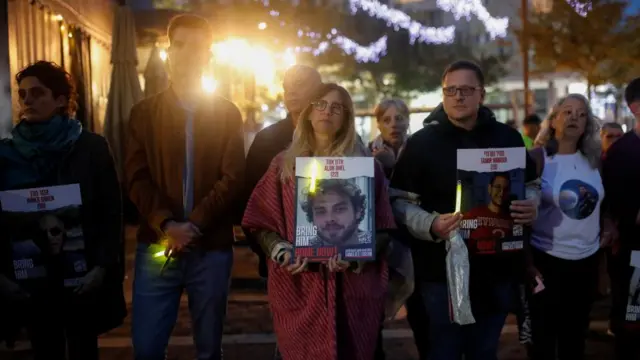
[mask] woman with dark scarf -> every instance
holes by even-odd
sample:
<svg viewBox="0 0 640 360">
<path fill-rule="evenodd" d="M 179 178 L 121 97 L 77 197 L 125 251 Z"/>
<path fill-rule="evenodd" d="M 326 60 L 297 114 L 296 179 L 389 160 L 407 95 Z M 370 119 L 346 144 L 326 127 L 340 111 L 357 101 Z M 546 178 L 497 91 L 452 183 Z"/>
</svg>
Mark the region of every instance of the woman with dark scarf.
<svg viewBox="0 0 640 360">
<path fill-rule="evenodd" d="M 9 308 L 13 314 L 18 313 L 21 322 L 28 330 L 35 359 L 60 360 L 85 360 L 98 359 L 98 335 L 120 325 L 126 314 L 122 285 L 123 277 L 123 236 L 120 191 L 115 166 L 107 143 L 103 137 L 83 130 L 81 123 L 74 118 L 76 92 L 70 75 L 62 68 L 52 63 L 41 61 L 27 67 L 16 75 L 19 91 L 20 121 L 12 131 L 12 138 L 0 142 L 0 191 L 69 185 L 79 185 L 82 203 L 77 225 L 81 226 L 84 245 L 80 251 L 85 269 L 70 288 L 65 275 L 69 268 L 78 270 L 78 257 L 71 266 L 65 262 L 69 257 L 61 256 L 61 252 L 70 251 L 65 245 L 68 237 L 79 236 L 77 229 L 70 229 L 57 214 L 43 215 L 38 221 L 39 226 L 50 228 L 46 236 L 61 240 L 58 244 L 39 247 L 46 275 L 34 280 L 17 280 L 13 268 L 11 238 L 7 231 L 3 232 L 0 253 L 0 295 L 11 304 Z M 6 230 L 9 212 L 0 215 Z"/>
</svg>

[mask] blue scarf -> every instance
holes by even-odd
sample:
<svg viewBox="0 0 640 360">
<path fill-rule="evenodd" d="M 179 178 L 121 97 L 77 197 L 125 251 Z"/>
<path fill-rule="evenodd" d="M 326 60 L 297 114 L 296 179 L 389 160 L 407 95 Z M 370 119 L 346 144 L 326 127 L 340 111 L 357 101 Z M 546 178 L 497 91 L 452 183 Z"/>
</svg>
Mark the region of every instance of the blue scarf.
<svg viewBox="0 0 640 360">
<path fill-rule="evenodd" d="M 82 131 L 82 126 L 80 122 L 68 117 L 58 115 L 45 122 L 32 123 L 22 120 L 12 131 L 12 139 L 3 143 L 0 155 L 8 162 L 4 179 L 5 186 L 13 187 L 22 184 L 33 184 L 45 181 L 55 176 L 55 172 L 65 156 L 78 139 Z"/>
</svg>

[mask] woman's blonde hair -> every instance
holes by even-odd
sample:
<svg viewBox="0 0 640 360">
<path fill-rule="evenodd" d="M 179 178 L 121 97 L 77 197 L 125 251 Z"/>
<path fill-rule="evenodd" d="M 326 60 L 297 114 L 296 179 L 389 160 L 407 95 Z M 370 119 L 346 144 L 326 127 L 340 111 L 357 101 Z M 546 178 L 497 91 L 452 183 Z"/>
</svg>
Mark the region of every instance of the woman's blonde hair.
<svg viewBox="0 0 640 360">
<path fill-rule="evenodd" d="M 599 139 L 599 120 L 594 114 L 587 98 L 579 94 L 569 94 L 558 101 L 553 107 L 549 114 L 543 122 L 541 130 L 535 140 L 535 147 L 544 147 L 548 156 L 552 156 L 558 152 L 558 141 L 555 135 L 555 130 L 552 126 L 552 122 L 558 115 L 564 102 L 568 99 L 575 99 L 581 101 L 585 106 L 587 110 L 587 119 L 584 132 L 577 144 L 577 150 L 583 154 L 593 168 L 599 167 L 601 155 L 601 145 Z"/>
<path fill-rule="evenodd" d="M 393 99 L 386 99 L 381 101 L 374 109 L 373 113 L 376 118 L 377 122 L 381 121 L 382 117 L 391 107 L 395 107 L 398 112 L 399 113 L 406 118 L 409 119 L 410 114 L 409 113 L 409 109 L 405 102 L 399 99 L 391 98 Z"/>
<path fill-rule="evenodd" d="M 353 102 L 347 90 L 340 86 L 334 83 L 328 83 L 320 86 L 312 98 L 312 102 L 309 103 L 301 113 L 294 132 L 292 143 L 285 151 L 283 156 L 282 175 L 282 180 L 292 179 L 295 174 L 294 170 L 296 157 L 315 156 L 339 157 L 344 156 L 368 156 L 370 155 L 366 148 L 356 133 Z M 309 117 L 314 108 L 313 102 L 317 101 L 332 91 L 337 91 L 340 97 L 343 107 L 341 128 L 336 133 L 332 143 L 326 151 L 322 151 L 316 148 L 315 134 Z"/>
</svg>

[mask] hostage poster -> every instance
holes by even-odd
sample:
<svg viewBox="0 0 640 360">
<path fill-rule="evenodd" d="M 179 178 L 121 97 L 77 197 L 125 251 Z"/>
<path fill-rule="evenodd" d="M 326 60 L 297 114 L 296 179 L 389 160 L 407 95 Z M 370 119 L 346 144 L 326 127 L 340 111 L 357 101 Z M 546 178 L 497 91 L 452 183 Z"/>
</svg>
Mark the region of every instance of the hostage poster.
<svg viewBox="0 0 640 360">
<path fill-rule="evenodd" d="M 296 233 L 294 247 L 295 256 L 306 257 L 311 262 L 324 261 L 337 254 L 341 254 L 344 260 L 375 260 L 374 215 L 375 198 L 374 193 L 374 159 L 370 157 L 326 157 L 307 158 L 301 157 L 296 159 Z"/>
<path fill-rule="evenodd" d="M 625 322 L 625 328 L 636 331 L 640 329 L 640 251 L 632 251 L 631 255 L 630 264 L 632 272 L 628 290 L 628 294 L 626 303 Z"/>
<path fill-rule="evenodd" d="M 525 147 L 519 148 L 461 149 L 457 151 L 458 184 L 460 203 L 460 210 L 464 216 L 460 228 L 460 232 L 467 245 L 470 254 L 493 254 L 510 251 L 517 251 L 523 249 L 524 239 L 523 226 L 514 224 L 510 214 L 509 208 L 512 201 L 525 198 L 525 184 L 526 152 Z"/>
<path fill-rule="evenodd" d="M 2 227 L 8 233 L 12 262 L 13 278 L 28 288 L 35 283 L 58 274 L 60 285 L 66 288 L 73 288 L 79 285 L 80 280 L 87 272 L 84 237 L 81 222 L 82 203 L 79 184 L 6 191 L 0 192 L 0 202 L 2 210 Z"/>
</svg>

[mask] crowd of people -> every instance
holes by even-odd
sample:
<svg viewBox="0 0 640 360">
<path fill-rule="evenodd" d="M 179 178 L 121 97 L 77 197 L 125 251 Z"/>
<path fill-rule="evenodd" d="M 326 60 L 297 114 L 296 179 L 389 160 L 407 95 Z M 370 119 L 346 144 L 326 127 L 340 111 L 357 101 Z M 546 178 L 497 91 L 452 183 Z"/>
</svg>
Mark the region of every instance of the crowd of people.
<svg viewBox="0 0 640 360">
<path fill-rule="evenodd" d="M 373 111 L 380 134 L 367 145 L 356 132 L 354 103 L 349 92 L 337 84 L 323 83 L 320 74 L 310 66 L 296 65 L 286 71 L 283 86 L 288 117 L 258 132 L 245 157 L 242 115 L 235 105 L 222 97 L 202 94 L 197 87 L 201 70 L 209 61 L 212 30 L 207 21 L 194 15 L 180 15 L 169 23 L 168 69 L 172 80 L 169 88 L 134 105 L 125 138 L 124 192 L 140 213 L 133 288 L 132 339 L 135 360 L 164 360 L 183 291 L 187 292 L 197 359 L 222 360 L 221 343 L 232 263 L 233 225 L 241 224 L 260 263 L 259 272 L 267 281 L 267 293 L 280 355 L 285 360 L 385 359 L 382 338 L 386 299 L 393 296 L 405 306 L 421 360 L 497 360 L 499 341 L 508 313 L 517 313 L 521 338 L 534 360 L 583 360 L 591 309 L 597 295 L 600 262 L 606 258 L 611 285 L 612 304 L 610 331 L 615 337 L 616 359 L 637 358 L 638 323 L 628 321 L 627 309 L 634 257 L 640 243 L 640 78 L 629 81 L 624 98 L 637 120 L 638 126 L 625 134 L 617 123 L 601 125 L 584 95 L 570 94 L 557 101 L 544 121 L 532 114 L 523 120 L 523 134 L 498 120 L 484 104 L 485 80 L 481 67 L 470 61 L 456 61 L 443 70 L 441 104 L 425 119 L 424 128 L 409 136 L 409 109 L 401 99 L 384 99 Z M 123 227 L 119 177 L 105 139 L 84 129 L 74 115 L 76 94 L 71 77 L 58 65 L 40 61 L 18 72 L 20 118 L 9 139 L 0 143 L 0 191 L 74 184 L 81 188 L 88 271 L 74 291 L 62 290 L 55 273 L 31 292 L 13 274 L 10 248 L 1 249 L 0 302 L 18 316 L 0 314 L 0 323 L 8 324 L 10 318 L 27 328 L 36 360 L 89 360 L 99 358 L 97 337 L 120 324 L 126 315 L 123 293 Z M 508 204 L 509 219 L 525 229 L 526 239 L 523 250 L 485 255 L 469 250 L 469 298 L 475 323 L 462 326 L 452 322 L 445 259 L 451 234 L 458 230 L 463 216 L 456 211 L 457 155 L 458 149 L 518 148 L 528 148 L 525 173 L 526 197 Z M 319 264 L 292 255 L 295 233 L 295 160 L 299 157 L 374 157 L 376 261 L 351 263 L 337 255 Z M 411 268 L 409 293 L 391 285 L 398 268 Z M 406 248 L 409 257 L 390 256 Z M 51 270 L 62 265 L 53 260 L 47 266 Z"/>
</svg>

